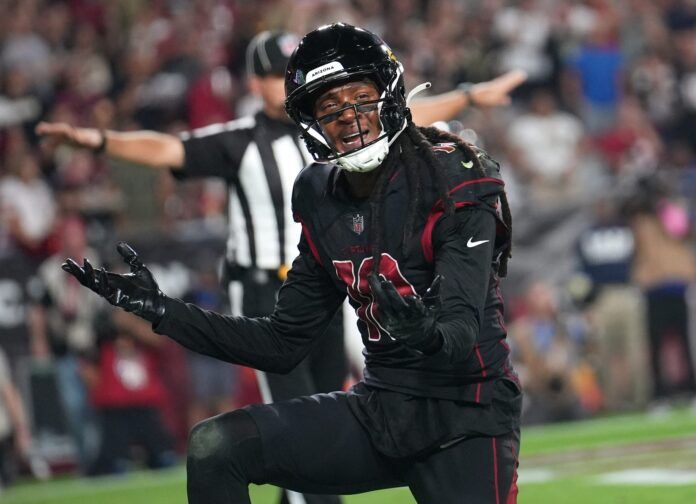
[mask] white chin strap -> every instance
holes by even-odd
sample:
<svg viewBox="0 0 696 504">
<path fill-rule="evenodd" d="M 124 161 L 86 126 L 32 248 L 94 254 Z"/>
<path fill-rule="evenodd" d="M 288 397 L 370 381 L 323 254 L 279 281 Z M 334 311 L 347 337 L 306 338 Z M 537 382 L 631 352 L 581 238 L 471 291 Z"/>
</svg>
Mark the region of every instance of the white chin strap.
<svg viewBox="0 0 696 504">
<path fill-rule="evenodd" d="M 372 144 L 347 155 L 340 157 L 336 161 L 341 167 L 347 171 L 354 172 L 367 172 L 373 170 L 383 162 L 389 151 L 389 144 L 388 137 L 384 136 L 383 138 Z"/>
<path fill-rule="evenodd" d="M 356 172 L 368 172 L 373 170 L 383 162 L 389 152 L 390 147 L 396 139 L 397 139 L 407 126 L 407 122 L 404 120 L 403 126 L 390 140 L 386 135 L 382 138 L 372 144 L 347 155 L 341 157 L 335 160 L 341 167 L 347 171 Z"/>
</svg>

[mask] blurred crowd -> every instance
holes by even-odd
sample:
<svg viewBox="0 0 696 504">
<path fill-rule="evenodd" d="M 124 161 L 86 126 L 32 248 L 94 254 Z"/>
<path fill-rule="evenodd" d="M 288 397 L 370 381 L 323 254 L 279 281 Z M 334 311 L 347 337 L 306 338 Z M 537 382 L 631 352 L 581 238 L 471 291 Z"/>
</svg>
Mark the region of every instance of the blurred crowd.
<svg viewBox="0 0 696 504">
<path fill-rule="evenodd" d="M 40 119 L 115 130 L 149 129 L 174 133 L 248 115 L 259 106 L 245 86 L 245 47 L 254 34 L 263 29 L 285 29 L 302 34 L 322 24 L 341 20 L 380 33 L 406 67 L 407 89 L 429 80 L 435 93 L 450 90 L 462 83 L 486 80 L 512 69 L 524 69 L 529 79 L 514 93 L 512 106 L 496 109 L 470 108 L 455 120 L 437 124 L 488 150 L 502 165 L 513 212 L 515 243 L 505 290 L 510 346 L 525 389 L 524 421 L 532 423 L 577 419 L 603 412 L 649 408 L 655 412 L 695 397 L 696 325 L 696 233 L 696 2 L 689 0 L 351 0 L 112 0 L 0 0 L 0 371 L 0 479 L 12 480 L 11 452 L 19 452 L 37 476 L 47 472 L 33 455 L 54 427 L 71 438 L 76 466 L 86 474 L 125 471 L 124 460 L 135 458 L 154 468 L 172 464 L 189 425 L 211 413 L 259 399 L 245 387 L 245 371 L 203 361 L 160 339 L 138 321 L 111 312 L 59 270 L 63 257 L 86 257 L 108 265 L 115 242 L 127 236 L 152 247 L 164 236 L 186 242 L 223 240 L 226 220 L 226 187 L 208 180 L 175 184 L 167 172 L 140 169 L 81 150 L 40 142 L 33 130 Z M 177 258 L 187 270 L 185 283 L 171 264 L 165 277 L 174 294 L 222 311 L 227 303 L 216 281 L 214 245 L 204 259 L 190 265 L 190 255 Z M 50 385 L 60 399 L 62 425 L 30 397 Z M 128 451 L 131 441 L 140 446 L 135 455 Z"/>
</svg>

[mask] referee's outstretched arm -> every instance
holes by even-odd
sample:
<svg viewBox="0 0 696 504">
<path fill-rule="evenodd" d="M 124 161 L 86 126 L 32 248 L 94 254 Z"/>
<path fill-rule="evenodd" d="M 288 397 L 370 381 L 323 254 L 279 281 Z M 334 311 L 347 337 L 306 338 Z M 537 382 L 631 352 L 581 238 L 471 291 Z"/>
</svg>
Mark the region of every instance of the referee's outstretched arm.
<svg viewBox="0 0 696 504">
<path fill-rule="evenodd" d="M 154 168 L 181 169 L 185 161 L 185 150 L 181 139 L 176 136 L 147 130 L 124 132 L 75 127 L 66 123 L 39 122 L 35 133 L 46 138 L 51 144 L 66 143 L 104 153 L 109 156 L 133 163 Z M 516 69 L 491 80 L 472 85 L 463 85 L 452 91 L 416 100 L 411 105 L 414 123 L 421 125 L 428 125 L 438 121 L 448 121 L 469 106 L 490 107 L 504 106 L 510 102 L 510 93 L 526 79 L 526 74 Z"/>
<path fill-rule="evenodd" d="M 520 70 L 512 70 L 493 79 L 475 84 L 469 83 L 460 84 L 457 88 L 451 91 L 428 97 L 414 99 L 410 106 L 413 120 L 416 125 L 427 126 L 438 121 L 447 121 L 454 118 L 465 109 L 469 107 L 491 108 L 508 105 L 511 101 L 510 94 L 527 79 L 526 73 Z"/>
<path fill-rule="evenodd" d="M 183 168 L 185 156 L 183 143 L 180 138 L 173 135 L 146 130 L 130 132 L 121 132 L 91 128 L 79 128 L 66 123 L 54 123 L 40 122 L 36 128 L 36 133 L 53 143 L 66 143 L 104 153 L 110 157 L 153 168 L 179 169 Z"/>
</svg>

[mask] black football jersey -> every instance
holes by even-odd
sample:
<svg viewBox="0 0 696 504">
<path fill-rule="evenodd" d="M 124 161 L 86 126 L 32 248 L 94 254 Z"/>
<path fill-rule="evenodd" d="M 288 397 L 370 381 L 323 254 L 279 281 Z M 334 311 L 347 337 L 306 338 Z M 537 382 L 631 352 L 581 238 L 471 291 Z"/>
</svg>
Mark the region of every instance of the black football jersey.
<svg viewBox="0 0 696 504">
<path fill-rule="evenodd" d="M 301 223 L 303 235 L 298 246 L 300 252 L 280 290 L 274 313 L 268 318 L 229 317 L 206 311 L 180 301 L 167 299 L 165 315 L 155 329 L 197 352 L 267 371 L 287 372 L 303 359 L 347 296 L 356 311 L 365 348 L 365 381 L 368 385 L 419 396 L 490 403 L 495 380 L 506 376 L 516 381 L 510 366 L 497 271 L 499 256 L 509 240 L 509 233 L 499 215 L 498 205 L 503 186 L 498 165 L 483 151 L 477 151 L 484 173 L 453 144 L 444 143 L 432 146 L 445 171 L 448 189 L 457 209 L 453 215 L 446 214 L 434 180 L 424 182 L 416 199 L 409 195 L 407 177 L 403 167 L 396 167 L 390 175 L 382 206 L 380 274 L 391 280 L 402 295 L 423 294 L 437 273 L 443 276 L 441 288 L 442 308 L 436 327 L 444 342 L 439 352 L 426 356 L 399 343 L 397 335 L 390 335 L 379 325 L 379 307 L 371 295 L 366 277 L 373 269 L 371 202 L 349 198 L 343 173 L 334 165 L 313 164 L 304 169 L 296 179 L 292 199 L 294 218 Z M 415 222 L 409 243 L 402 245 L 403 230 L 408 208 L 415 205 Z"/>
<path fill-rule="evenodd" d="M 433 180 L 422 187 L 418 204 L 414 202 L 409 194 L 407 177 L 402 167 L 390 175 L 381 217 L 382 238 L 379 273 L 393 282 L 401 295 L 423 294 L 438 272 L 444 276 L 442 284 L 443 309 L 438 325 L 444 337 L 444 349 L 432 356 L 426 356 L 403 345 L 380 326 L 377 304 L 370 293 L 367 276 L 373 270 L 372 231 L 372 201 L 356 201 L 347 195 L 341 170 L 334 165 L 312 165 L 303 170 L 295 184 L 292 204 L 296 219 L 302 223 L 305 238 L 315 259 L 328 273 L 337 289 L 345 292 L 356 311 L 365 348 L 365 380 L 368 384 L 412 394 L 486 402 L 491 389 L 484 383 L 506 372 L 508 353 L 497 271 L 498 257 L 509 236 L 496 207 L 503 187 L 498 165 L 481 150 L 477 151 L 484 173 L 474 169 L 474 162 L 453 144 L 443 143 L 432 147 L 445 170 L 450 194 L 457 209 L 457 215 L 444 218 L 444 208 Z M 404 223 L 408 207 L 417 204 L 414 230 L 406 248 L 402 247 Z"/>
</svg>

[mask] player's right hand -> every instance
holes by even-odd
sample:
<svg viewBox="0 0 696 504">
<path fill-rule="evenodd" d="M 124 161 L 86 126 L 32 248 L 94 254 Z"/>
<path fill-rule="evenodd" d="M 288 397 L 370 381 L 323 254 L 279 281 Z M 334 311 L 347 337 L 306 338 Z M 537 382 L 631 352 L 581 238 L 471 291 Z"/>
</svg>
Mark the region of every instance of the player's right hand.
<svg viewBox="0 0 696 504">
<path fill-rule="evenodd" d="M 368 281 L 372 295 L 377 302 L 377 317 L 382 327 L 388 332 L 391 337 L 400 341 L 405 345 L 423 353 L 432 353 L 440 348 L 442 341 L 436 330 L 436 323 L 441 307 L 441 303 L 439 291 L 442 277 L 437 275 L 423 297 L 417 295 L 401 296 L 392 282 L 383 276 L 372 273 L 368 277 Z"/>
<path fill-rule="evenodd" d="M 69 258 L 62 264 L 62 269 L 74 276 L 81 284 L 90 289 L 105 299 L 110 303 L 153 323 L 158 322 L 164 314 L 165 306 L 165 297 L 159 288 L 151 272 L 140 260 L 136 252 L 125 242 L 120 242 L 117 246 L 117 250 L 130 269 L 130 273 L 124 274 L 119 274 L 107 271 L 103 267 L 96 271 L 88 260 L 84 258 L 82 266 L 78 265 L 73 259 Z"/>
<path fill-rule="evenodd" d="M 93 128 L 78 128 L 66 123 L 56 123 L 40 122 L 35 129 L 36 134 L 48 138 L 50 142 L 61 143 L 65 143 L 73 146 L 97 150 L 102 146 L 104 138 L 102 132 Z"/>
</svg>

